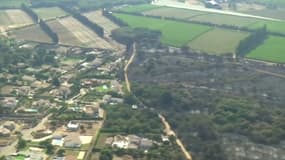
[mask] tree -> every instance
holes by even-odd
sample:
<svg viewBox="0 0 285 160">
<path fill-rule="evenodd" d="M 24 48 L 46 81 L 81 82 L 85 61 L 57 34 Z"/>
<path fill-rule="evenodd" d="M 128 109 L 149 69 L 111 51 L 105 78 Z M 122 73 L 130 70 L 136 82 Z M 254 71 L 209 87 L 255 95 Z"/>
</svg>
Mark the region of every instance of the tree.
<svg viewBox="0 0 285 160">
<path fill-rule="evenodd" d="M 26 141 L 20 137 L 18 140 L 17 149 L 18 150 L 20 150 L 26 147 Z"/>
<path fill-rule="evenodd" d="M 109 150 L 103 150 L 100 155 L 99 160 L 112 160 L 113 158 L 112 152 Z"/>
<path fill-rule="evenodd" d="M 59 87 L 60 86 L 60 82 L 58 78 L 57 77 L 53 77 L 52 82 L 53 85 L 57 87 Z"/>
<path fill-rule="evenodd" d="M 65 150 L 61 149 L 60 148 L 57 152 L 57 156 L 62 157 L 64 156 L 65 152 Z"/>
</svg>

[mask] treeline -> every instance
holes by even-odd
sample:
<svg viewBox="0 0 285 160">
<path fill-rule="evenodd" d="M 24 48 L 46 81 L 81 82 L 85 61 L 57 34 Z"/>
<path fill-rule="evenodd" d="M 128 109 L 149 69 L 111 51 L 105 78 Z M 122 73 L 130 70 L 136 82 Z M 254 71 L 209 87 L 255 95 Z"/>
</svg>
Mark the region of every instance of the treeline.
<svg viewBox="0 0 285 160">
<path fill-rule="evenodd" d="M 116 24 L 120 26 L 121 27 L 129 26 L 128 25 L 128 24 L 120 19 L 113 15 L 111 11 L 105 9 L 102 11 L 102 15 L 106 17 Z"/>
<path fill-rule="evenodd" d="M 41 20 L 40 20 L 39 24 L 43 31 L 52 39 L 53 43 L 58 43 L 59 41 L 59 39 L 57 33 L 56 33 L 47 25 L 45 21 Z"/>
<path fill-rule="evenodd" d="M 95 23 L 91 22 L 87 17 L 81 15 L 81 14 L 74 10 L 69 8 L 62 5 L 60 7 L 65 11 L 72 15 L 72 16 L 85 25 L 95 32 L 96 32 L 98 36 L 103 37 L 104 37 L 104 29 L 100 26 Z"/>
<path fill-rule="evenodd" d="M 264 28 L 259 29 L 254 32 L 253 32 L 246 38 L 240 41 L 238 46 L 236 50 L 236 54 L 239 56 L 243 56 L 250 52 L 250 51 L 254 49 L 263 43 L 267 36 L 268 35 L 266 26 L 262 27 Z"/>
<path fill-rule="evenodd" d="M 34 22 L 38 23 L 39 22 L 39 18 L 37 14 L 29 7 L 24 4 L 22 4 L 21 7 L 21 9 L 25 12 L 31 17 Z"/>
</svg>

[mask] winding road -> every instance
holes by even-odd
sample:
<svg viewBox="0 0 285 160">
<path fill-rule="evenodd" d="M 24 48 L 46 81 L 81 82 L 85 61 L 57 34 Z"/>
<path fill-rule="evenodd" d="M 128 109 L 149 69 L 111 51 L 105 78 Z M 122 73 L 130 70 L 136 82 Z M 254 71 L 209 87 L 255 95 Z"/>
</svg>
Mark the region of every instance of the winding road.
<svg viewBox="0 0 285 160">
<path fill-rule="evenodd" d="M 164 116 L 160 114 L 158 114 L 158 115 L 161 120 L 161 121 L 165 128 L 164 132 L 169 136 L 174 136 L 176 138 L 176 142 L 177 144 L 180 148 L 182 152 L 187 160 L 192 160 L 192 156 L 191 155 L 186 149 L 182 142 L 177 136 L 175 132 L 174 132 Z M 131 84 L 130 84 L 128 76 L 128 72 L 127 72 L 130 65 L 133 61 L 136 55 L 136 45 L 134 42 L 133 47 L 133 51 L 131 56 L 124 68 L 124 76 L 127 89 L 130 94 L 131 92 Z"/>
</svg>

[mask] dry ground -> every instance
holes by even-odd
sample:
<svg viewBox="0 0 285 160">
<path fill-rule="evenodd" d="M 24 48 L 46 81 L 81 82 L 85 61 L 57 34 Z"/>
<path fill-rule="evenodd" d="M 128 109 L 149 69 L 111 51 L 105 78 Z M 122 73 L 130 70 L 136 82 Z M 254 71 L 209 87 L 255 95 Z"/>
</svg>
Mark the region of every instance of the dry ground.
<svg viewBox="0 0 285 160">
<path fill-rule="evenodd" d="M 85 16 L 93 22 L 99 25 L 104 28 L 104 30 L 105 34 L 109 35 L 112 33 L 110 32 L 120 27 L 102 15 L 102 11 L 101 10 L 90 12 L 89 12 L 84 14 L 84 16 Z"/>
<path fill-rule="evenodd" d="M 3 32 L 9 29 L 16 28 L 28 25 L 33 24 L 33 22 L 31 18 L 24 12 L 22 10 L 16 9 L 10 9 L 8 10 L 4 10 L 0 11 L 0 31 Z"/>
<path fill-rule="evenodd" d="M 79 46 L 94 48 L 96 48 L 111 49 L 111 45 L 106 41 L 98 36 L 97 34 L 87 27 L 72 17 L 65 17 L 67 18 L 58 19 L 57 21 L 53 21 L 49 22 L 50 27 L 57 33 L 59 34 L 60 43 L 63 44 Z"/>
<path fill-rule="evenodd" d="M 35 25 L 31 26 L 15 30 L 11 31 L 10 34 L 11 37 L 16 39 L 19 40 L 23 40 L 34 41 L 38 42 L 51 43 L 52 41 L 48 35 L 38 26 L 40 25 Z"/>
</svg>

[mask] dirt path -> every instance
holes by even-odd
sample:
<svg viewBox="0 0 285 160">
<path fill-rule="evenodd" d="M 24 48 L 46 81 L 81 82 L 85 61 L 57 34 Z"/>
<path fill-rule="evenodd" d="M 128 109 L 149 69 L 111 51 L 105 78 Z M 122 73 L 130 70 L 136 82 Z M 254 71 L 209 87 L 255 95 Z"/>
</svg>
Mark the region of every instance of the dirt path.
<svg viewBox="0 0 285 160">
<path fill-rule="evenodd" d="M 165 118 L 160 114 L 158 114 L 158 115 L 162 122 L 165 128 L 165 133 L 169 136 L 174 136 L 176 138 L 176 142 L 177 144 L 180 148 L 184 155 L 187 160 L 192 160 L 192 158 L 191 154 L 187 151 L 182 142 L 176 135 L 176 134 L 171 128 L 171 127 Z M 128 61 L 124 69 L 124 75 L 127 89 L 130 94 L 131 92 L 131 86 L 128 78 L 128 74 L 127 72 L 130 65 L 133 61 L 136 55 L 136 44 L 134 44 L 133 47 L 133 51 L 132 55 Z"/>
<path fill-rule="evenodd" d="M 185 156 L 186 159 L 188 160 L 192 160 L 192 158 L 191 154 L 187 151 L 182 142 L 177 136 L 175 132 L 171 129 L 171 127 L 165 118 L 165 117 L 160 114 L 159 113 L 159 118 L 160 118 L 165 127 L 165 130 L 164 130 L 167 135 L 170 136 L 174 136 L 176 139 L 177 146 L 178 145 Z"/>
<path fill-rule="evenodd" d="M 128 74 L 127 72 L 130 65 L 133 61 L 136 55 L 136 44 L 133 44 L 133 50 L 131 58 L 129 59 L 125 67 L 124 68 L 124 75 L 127 89 L 129 93 L 131 92 L 131 88 L 130 83 L 128 78 Z"/>
</svg>

